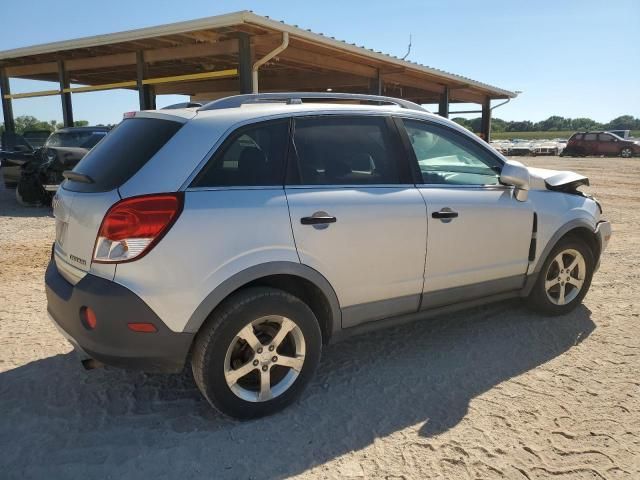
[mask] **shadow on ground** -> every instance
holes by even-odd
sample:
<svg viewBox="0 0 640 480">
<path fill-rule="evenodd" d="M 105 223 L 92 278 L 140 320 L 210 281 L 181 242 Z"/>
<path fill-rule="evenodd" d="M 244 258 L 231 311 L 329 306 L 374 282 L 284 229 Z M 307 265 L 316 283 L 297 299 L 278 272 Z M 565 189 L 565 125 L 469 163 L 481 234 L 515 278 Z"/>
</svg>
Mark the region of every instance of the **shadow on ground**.
<svg viewBox="0 0 640 480">
<path fill-rule="evenodd" d="M 1 173 L 0 175 L 0 217 L 40 217 L 53 216 L 52 211 L 50 207 L 27 207 L 19 204 L 16 199 L 15 188 L 6 188 Z"/>
<path fill-rule="evenodd" d="M 588 309 L 582 305 L 568 316 L 546 319 L 529 312 L 517 302 L 508 302 L 357 337 L 325 349 L 317 377 L 299 402 L 276 416 L 247 422 L 236 422 L 217 415 L 201 397 L 188 373 L 172 376 L 148 375 L 111 369 L 83 371 L 72 353 L 40 360 L 0 374 L 0 447 L 4 474 L 12 477 L 33 478 L 152 478 L 156 477 L 183 478 L 281 478 L 300 473 L 343 454 L 369 446 L 375 439 L 422 422 L 420 434 L 428 437 L 452 428 L 465 416 L 470 400 L 498 384 L 553 359 L 585 339 L 595 328 Z"/>
</svg>

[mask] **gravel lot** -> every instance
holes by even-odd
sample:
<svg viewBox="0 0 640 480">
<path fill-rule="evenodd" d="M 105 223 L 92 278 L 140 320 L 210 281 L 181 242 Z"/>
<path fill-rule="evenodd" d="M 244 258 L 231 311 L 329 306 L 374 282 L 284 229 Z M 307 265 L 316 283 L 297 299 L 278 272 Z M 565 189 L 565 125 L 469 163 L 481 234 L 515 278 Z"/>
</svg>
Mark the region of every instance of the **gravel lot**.
<svg viewBox="0 0 640 480">
<path fill-rule="evenodd" d="M 155 376 L 108 368 L 85 372 L 46 316 L 43 274 L 54 236 L 54 222 L 47 209 L 23 209 L 15 203 L 12 191 L 0 190 L 0 477 L 5 478 L 300 478 L 571 478 L 640 478 L 640 159 L 572 159 L 541 157 L 523 160 L 533 166 L 574 170 L 588 174 L 615 232 L 584 305 L 566 317 L 547 319 L 529 312 L 517 300 L 358 337 L 327 348 L 316 379 L 298 404 L 273 417 L 242 423 L 217 416 L 200 396 L 187 370 L 183 375 Z"/>
</svg>

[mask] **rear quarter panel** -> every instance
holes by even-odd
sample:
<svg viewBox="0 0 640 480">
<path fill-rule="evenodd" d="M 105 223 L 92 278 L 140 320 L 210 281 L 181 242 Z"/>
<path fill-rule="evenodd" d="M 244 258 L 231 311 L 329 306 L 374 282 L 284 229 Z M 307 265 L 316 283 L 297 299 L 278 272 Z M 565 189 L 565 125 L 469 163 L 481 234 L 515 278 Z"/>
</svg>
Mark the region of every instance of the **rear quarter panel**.
<svg viewBox="0 0 640 480">
<path fill-rule="evenodd" d="M 252 189 L 220 189 L 187 191 L 185 197 L 185 207 L 180 217 L 163 239 L 143 259 L 118 265 L 114 279 L 140 296 L 166 324 L 171 330 L 178 332 L 183 331 L 190 317 L 204 299 L 225 280 L 247 268 L 267 262 L 282 261 L 299 263 L 291 228 L 286 198 L 283 189 L 256 188 Z"/>
</svg>

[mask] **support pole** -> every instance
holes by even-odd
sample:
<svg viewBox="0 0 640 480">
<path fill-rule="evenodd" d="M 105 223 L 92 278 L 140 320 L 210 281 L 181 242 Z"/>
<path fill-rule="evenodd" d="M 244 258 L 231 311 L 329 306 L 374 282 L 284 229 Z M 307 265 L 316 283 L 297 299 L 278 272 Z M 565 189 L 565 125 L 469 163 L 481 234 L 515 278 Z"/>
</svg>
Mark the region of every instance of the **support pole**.
<svg viewBox="0 0 640 480">
<path fill-rule="evenodd" d="M 438 114 L 445 118 L 449 118 L 449 86 L 444 86 L 444 92 L 440 95 L 439 108 Z"/>
<path fill-rule="evenodd" d="M 63 91 L 70 88 L 70 83 L 68 73 L 65 68 L 64 62 L 59 59 L 58 64 L 59 84 L 63 118 L 63 125 L 66 127 L 72 127 L 74 124 L 72 104 L 71 93 Z"/>
<path fill-rule="evenodd" d="M 9 95 L 11 94 L 10 90 L 9 79 L 4 68 L 0 68 L 0 94 L 2 106 L 2 110 L 4 119 L 4 128 L 6 132 L 13 133 L 15 132 L 15 124 L 12 107 L 12 100 L 9 98 L 5 98 L 5 95 Z"/>
<path fill-rule="evenodd" d="M 490 142 L 491 136 L 491 101 L 490 97 L 486 97 L 482 105 L 481 129 L 482 137 L 486 142 Z"/>
<path fill-rule="evenodd" d="M 245 33 L 241 33 L 238 35 L 239 45 L 239 63 L 238 67 L 240 84 L 239 89 L 241 94 L 249 94 L 253 92 L 252 71 L 252 53 L 251 49 L 250 36 Z"/>
<path fill-rule="evenodd" d="M 144 58 L 144 54 L 141 50 L 136 52 L 137 77 L 136 80 L 139 97 L 140 110 L 152 110 L 156 108 L 156 101 L 154 87 L 150 85 L 143 84 L 143 80 L 147 77 L 147 67 Z"/>
<path fill-rule="evenodd" d="M 376 95 L 382 95 L 383 89 L 383 81 L 382 76 L 379 69 L 377 69 L 377 74 L 375 78 L 369 80 L 369 94 Z"/>
</svg>

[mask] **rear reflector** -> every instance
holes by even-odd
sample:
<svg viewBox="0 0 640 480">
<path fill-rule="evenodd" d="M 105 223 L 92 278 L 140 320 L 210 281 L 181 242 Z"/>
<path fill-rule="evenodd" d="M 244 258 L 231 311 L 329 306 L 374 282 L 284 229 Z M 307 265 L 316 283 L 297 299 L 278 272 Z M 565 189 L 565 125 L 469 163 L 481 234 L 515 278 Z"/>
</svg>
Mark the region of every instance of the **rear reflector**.
<svg viewBox="0 0 640 480">
<path fill-rule="evenodd" d="M 129 323 L 127 324 L 129 329 L 135 332 L 148 333 L 153 333 L 157 331 L 157 329 L 153 324 L 149 323 Z"/>
<path fill-rule="evenodd" d="M 183 208 L 183 196 L 180 192 L 171 194 L 156 194 L 129 198 L 116 203 L 106 214 L 101 225 L 94 250 L 93 261 L 100 263 L 120 263 L 140 258 L 151 250 L 156 243 L 162 238 L 177 219 Z"/>
<path fill-rule="evenodd" d="M 92 330 L 96 328 L 97 324 L 97 318 L 95 312 L 89 307 L 85 306 L 81 308 L 80 313 L 81 320 L 84 326 L 88 329 Z"/>
</svg>

